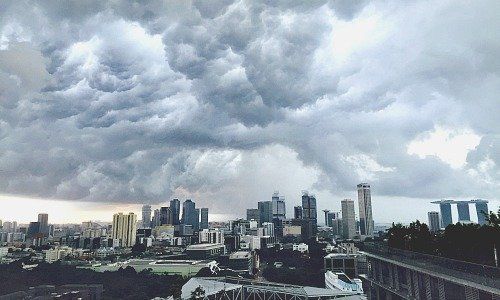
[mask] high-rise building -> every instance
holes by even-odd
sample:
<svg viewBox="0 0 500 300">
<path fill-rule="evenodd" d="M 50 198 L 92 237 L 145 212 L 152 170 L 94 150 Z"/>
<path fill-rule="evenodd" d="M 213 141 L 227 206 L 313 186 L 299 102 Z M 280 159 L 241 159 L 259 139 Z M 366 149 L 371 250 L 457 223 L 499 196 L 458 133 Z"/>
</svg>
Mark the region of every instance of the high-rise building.
<svg viewBox="0 0 500 300">
<path fill-rule="evenodd" d="M 273 215 L 272 210 L 272 201 L 262 201 L 258 203 L 259 216 L 260 222 L 261 224 L 267 222 L 272 222 Z"/>
<path fill-rule="evenodd" d="M 428 212 L 428 218 L 429 230 L 432 232 L 436 232 L 440 230 L 440 221 L 439 212 L 435 211 L 430 211 L 432 212 Z"/>
<path fill-rule="evenodd" d="M 41 234 L 40 231 L 40 222 L 30 222 L 26 233 L 27 237 L 33 237 Z"/>
<path fill-rule="evenodd" d="M 451 207 L 451 203 L 443 201 L 438 205 L 440 205 L 441 225 L 442 228 L 446 228 L 448 225 L 452 224 L 452 218 Z"/>
<path fill-rule="evenodd" d="M 193 229 L 193 230 L 197 231 L 199 228 L 199 208 L 197 211 L 195 204 L 192 200 L 188 199 L 183 203 L 182 212 L 182 221 L 181 223 L 185 225 L 191 225 Z"/>
<path fill-rule="evenodd" d="M 153 228 L 161 225 L 160 209 L 155 209 L 153 215 L 152 222 L 152 226 Z"/>
<path fill-rule="evenodd" d="M 359 212 L 360 230 L 360 234 L 364 236 L 373 236 L 373 229 L 374 225 L 372 211 L 371 196 L 370 185 L 367 183 L 361 183 L 357 185 Z"/>
<path fill-rule="evenodd" d="M 49 232 L 48 221 L 48 214 L 44 213 L 40 213 L 41 214 L 38 214 L 39 229 L 39 233 L 41 233 L 45 236 L 48 236 Z"/>
<path fill-rule="evenodd" d="M 259 209 L 247 209 L 246 212 L 246 220 L 248 221 L 255 220 L 259 226 L 260 224 L 260 220 Z"/>
<path fill-rule="evenodd" d="M 117 241 L 118 245 L 121 247 L 130 247 L 134 246 L 136 241 L 137 221 L 137 216 L 133 213 L 125 214 L 121 213 L 113 214 L 112 235 L 112 239 Z"/>
<path fill-rule="evenodd" d="M 354 236 L 356 232 L 356 225 L 355 214 L 354 201 L 350 199 L 345 199 L 341 201 L 342 213 L 342 228 L 343 226 L 342 234 L 343 238 L 348 239 L 352 239 Z"/>
<path fill-rule="evenodd" d="M 324 214 L 325 226 L 329 226 L 328 223 L 329 225 L 328 219 L 328 215 L 330 211 L 331 210 L 325 209 L 323 210 Z"/>
<path fill-rule="evenodd" d="M 483 225 L 487 223 L 486 218 L 486 217 L 488 214 L 488 201 L 479 199 L 475 200 L 470 201 L 475 204 L 478 221 L 479 226 L 480 225 Z"/>
<path fill-rule="evenodd" d="M 263 236 L 269 236 L 274 237 L 275 235 L 275 228 L 274 223 L 270 222 L 266 222 L 262 223 L 263 232 Z"/>
<path fill-rule="evenodd" d="M 171 216 L 172 216 L 170 207 L 161 207 L 160 210 L 160 225 L 172 225 L 172 223 Z"/>
<path fill-rule="evenodd" d="M 273 219 L 282 220 L 286 219 L 286 213 L 285 200 L 283 196 L 279 196 L 279 192 L 277 190 L 272 196 L 272 209 Z"/>
<path fill-rule="evenodd" d="M 302 206 L 295 206 L 294 209 L 294 219 L 302 219 L 303 215 L 303 213 Z"/>
<path fill-rule="evenodd" d="M 142 228 L 150 228 L 151 226 L 151 206 L 149 205 L 143 205 L 142 210 Z"/>
<path fill-rule="evenodd" d="M 459 222 L 462 221 L 470 222 L 469 202 L 470 201 L 456 201 L 458 213 L 458 218 Z"/>
<path fill-rule="evenodd" d="M 207 229 L 209 228 L 208 213 L 208 208 L 201 208 L 201 216 L 200 229 Z"/>
<path fill-rule="evenodd" d="M 340 213 L 338 212 L 332 212 L 328 211 L 326 218 L 327 218 L 326 222 L 327 222 L 326 226 L 332 227 L 333 225 L 333 221 L 339 219 L 340 219 Z"/>
<path fill-rule="evenodd" d="M 309 239 L 315 236 L 317 232 L 317 212 L 316 199 L 314 195 L 310 194 L 306 191 L 303 191 L 302 196 L 302 219 L 304 220 L 303 225 L 303 233 L 302 235 L 303 239 Z"/>
<path fill-rule="evenodd" d="M 217 229 L 202 229 L 199 233 L 199 241 L 200 243 L 219 244 L 224 244 L 224 234 L 223 230 Z"/>
<path fill-rule="evenodd" d="M 172 218 L 171 217 L 172 223 L 173 225 L 177 225 L 180 224 L 180 203 L 179 199 L 172 199 L 170 202 L 170 206 Z"/>
</svg>

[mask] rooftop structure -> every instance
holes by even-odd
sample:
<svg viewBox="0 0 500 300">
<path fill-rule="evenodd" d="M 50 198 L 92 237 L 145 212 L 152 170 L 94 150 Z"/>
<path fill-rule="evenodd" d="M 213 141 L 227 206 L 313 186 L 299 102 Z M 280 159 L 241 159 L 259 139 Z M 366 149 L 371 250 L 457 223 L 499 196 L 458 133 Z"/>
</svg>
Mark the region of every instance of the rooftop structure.
<svg viewBox="0 0 500 300">
<path fill-rule="evenodd" d="M 464 222 L 466 223 L 471 221 L 470 219 L 469 204 L 474 204 L 476 208 L 476 212 L 478 220 L 478 224 L 482 225 L 486 223 L 486 215 L 488 212 L 487 200 L 480 199 L 476 199 L 464 201 L 460 200 L 460 201 L 448 199 L 444 199 L 437 201 L 432 201 L 431 204 L 440 204 L 441 223 L 441 227 L 444 228 L 449 225 L 453 223 L 451 209 L 452 204 L 457 204 L 458 216 L 459 222 Z"/>
<path fill-rule="evenodd" d="M 258 299 L 262 300 L 279 299 L 292 299 L 301 300 L 312 299 L 316 300 L 331 299 L 356 300 L 366 299 L 365 297 L 349 291 L 345 291 L 303 286 L 276 283 L 272 282 L 264 282 L 246 279 L 230 277 L 223 277 L 219 278 L 191 278 L 182 288 L 181 299 L 189 299 L 191 296 L 191 292 L 200 286 L 205 292 L 205 299 L 226 299 L 230 300 L 243 299 Z"/>
</svg>

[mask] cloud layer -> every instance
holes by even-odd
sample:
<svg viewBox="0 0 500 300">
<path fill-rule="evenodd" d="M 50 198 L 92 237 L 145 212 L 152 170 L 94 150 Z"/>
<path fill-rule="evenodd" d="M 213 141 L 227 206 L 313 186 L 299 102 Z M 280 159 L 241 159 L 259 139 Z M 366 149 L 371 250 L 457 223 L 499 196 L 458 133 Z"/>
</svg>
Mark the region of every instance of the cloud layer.
<svg viewBox="0 0 500 300">
<path fill-rule="evenodd" d="M 194 195 L 222 213 L 258 200 L 262 187 L 276 182 L 276 189 L 305 189 L 326 190 L 336 195 L 352 190 L 356 183 L 368 180 L 380 196 L 420 198 L 473 197 L 496 199 L 500 183 L 500 54 L 500 21 L 495 13 L 500 10 L 499 1 L 456 2 L 346 1 L 210 1 L 210 5 L 203 1 L 3 1 L 0 5 L 0 192 L 49 198 L 110 202 L 157 203 L 176 195 Z M 455 138 L 462 142 L 458 161 L 453 159 Z M 421 153 L 407 147 L 418 141 Z M 235 207 L 226 206 L 229 198 Z"/>
</svg>

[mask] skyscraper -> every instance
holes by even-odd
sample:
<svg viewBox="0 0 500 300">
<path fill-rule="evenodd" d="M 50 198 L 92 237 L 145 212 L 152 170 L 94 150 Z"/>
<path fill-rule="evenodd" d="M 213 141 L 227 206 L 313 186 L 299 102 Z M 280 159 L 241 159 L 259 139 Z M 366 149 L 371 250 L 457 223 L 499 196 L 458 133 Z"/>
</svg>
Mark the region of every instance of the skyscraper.
<svg viewBox="0 0 500 300">
<path fill-rule="evenodd" d="M 167 225 L 167 224 L 171 225 L 172 223 L 171 216 L 172 218 L 171 209 L 170 207 L 161 207 L 160 210 L 160 225 Z"/>
<path fill-rule="evenodd" d="M 350 199 L 345 199 L 341 201 L 342 213 L 342 234 L 343 238 L 348 239 L 352 239 L 354 236 L 356 232 L 356 225 L 355 214 L 354 201 Z"/>
<path fill-rule="evenodd" d="M 429 212 L 428 213 L 428 218 L 429 230 L 432 232 L 436 232 L 440 230 L 440 223 L 439 212 L 433 211 Z"/>
<path fill-rule="evenodd" d="M 273 215 L 272 210 L 272 201 L 260 201 L 262 202 L 258 202 L 258 206 L 259 214 L 260 224 L 267 222 L 272 222 Z"/>
<path fill-rule="evenodd" d="M 113 215 L 112 233 L 112 240 L 118 240 L 118 245 L 121 247 L 131 247 L 135 245 L 136 238 L 137 224 L 137 217 L 134 213 L 130 213 L 126 215 L 122 213 L 118 213 Z"/>
<path fill-rule="evenodd" d="M 451 202 L 451 200 L 445 200 L 440 203 L 439 202 L 440 208 L 441 222 L 441 226 L 442 228 L 446 228 L 448 225 L 452 224 Z"/>
<path fill-rule="evenodd" d="M 150 228 L 151 226 L 151 206 L 149 205 L 143 205 L 142 210 L 142 228 Z"/>
<path fill-rule="evenodd" d="M 302 196 L 302 219 L 304 220 L 303 225 L 303 232 L 302 237 L 305 239 L 309 239 L 315 236 L 317 232 L 317 214 L 316 199 L 314 195 L 310 194 L 306 191 L 303 191 Z"/>
<path fill-rule="evenodd" d="M 372 213 L 371 196 L 370 185 L 367 183 L 361 183 L 357 185 L 359 212 L 360 230 L 360 234 L 364 236 L 373 236 L 373 227 L 374 225 Z"/>
<path fill-rule="evenodd" d="M 258 225 L 260 225 L 260 220 L 259 209 L 247 209 L 246 212 L 246 220 L 248 221 L 253 220 L 257 221 Z"/>
<path fill-rule="evenodd" d="M 38 214 L 39 229 L 39 233 L 41 233 L 45 236 L 48 236 L 49 231 L 48 222 L 48 214 L 44 213 L 40 213 L 41 214 Z"/>
<path fill-rule="evenodd" d="M 199 229 L 199 210 L 197 210 L 195 204 L 192 200 L 188 199 L 187 200 L 183 202 L 182 211 L 182 224 L 187 225 L 191 225 L 194 231 Z"/>
<path fill-rule="evenodd" d="M 324 214 L 325 226 L 330 226 L 328 220 L 328 215 L 330 211 L 331 210 L 325 209 L 323 210 Z"/>
<path fill-rule="evenodd" d="M 457 201 L 456 204 L 457 204 L 458 216 L 458 220 L 461 221 L 470 221 L 470 220 L 469 201 Z"/>
<path fill-rule="evenodd" d="M 207 229 L 209 228 L 208 213 L 208 208 L 201 208 L 201 219 L 200 228 L 203 229 Z"/>
<path fill-rule="evenodd" d="M 303 215 L 303 213 L 302 206 L 295 206 L 294 209 L 294 219 L 302 219 Z"/>
<path fill-rule="evenodd" d="M 272 209 L 273 219 L 282 220 L 286 219 L 286 214 L 285 201 L 284 197 L 280 196 L 278 191 L 275 191 L 272 197 Z"/>
<path fill-rule="evenodd" d="M 152 220 L 152 227 L 160 226 L 161 224 L 160 210 L 155 208 Z"/>
<path fill-rule="evenodd" d="M 172 199 L 170 202 L 170 206 L 172 218 L 171 217 L 172 223 L 173 225 L 177 225 L 180 224 L 180 201 L 177 199 Z"/>
</svg>

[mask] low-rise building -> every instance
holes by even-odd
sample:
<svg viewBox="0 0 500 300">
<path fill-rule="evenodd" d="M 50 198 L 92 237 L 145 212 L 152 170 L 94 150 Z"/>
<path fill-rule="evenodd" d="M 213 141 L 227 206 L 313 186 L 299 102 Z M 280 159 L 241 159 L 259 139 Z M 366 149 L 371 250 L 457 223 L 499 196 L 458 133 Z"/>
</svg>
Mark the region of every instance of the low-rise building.
<svg viewBox="0 0 500 300">
<path fill-rule="evenodd" d="M 210 259 L 219 256 L 225 252 L 225 246 L 222 244 L 196 244 L 194 245 L 190 245 L 186 248 L 186 252 L 187 256 L 191 259 Z"/>
<path fill-rule="evenodd" d="M 292 249 L 293 251 L 297 251 L 303 253 L 308 252 L 308 245 L 304 243 L 299 243 L 301 244 L 293 244 Z"/>
<path fill-rule="evenodd" d="M 335 253 L 331 253 L 324 257 L 324 265 L 325 271 L 332 271 L 333 273 L 337 273 L 341 272 L 345 274 L 350 278 L 356 278 L 358 275 L 357 260 L 356 255 L 350 254 Z"/>
<path fill-rule="evenodd" d="M 253 267 L 254 265 L 252 252 L 248 251 L 236 251 L 238 252 L 231 253 L 229 257 L 229 268 L 230 268 L 236 272 L 252 274 L 253 272 Z"/>
</svg>

